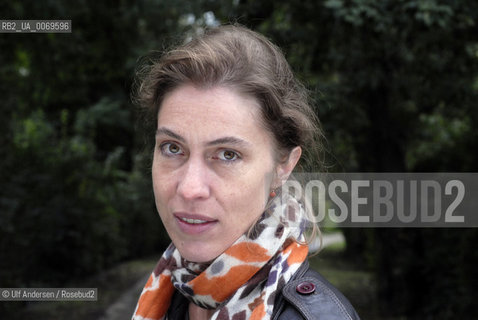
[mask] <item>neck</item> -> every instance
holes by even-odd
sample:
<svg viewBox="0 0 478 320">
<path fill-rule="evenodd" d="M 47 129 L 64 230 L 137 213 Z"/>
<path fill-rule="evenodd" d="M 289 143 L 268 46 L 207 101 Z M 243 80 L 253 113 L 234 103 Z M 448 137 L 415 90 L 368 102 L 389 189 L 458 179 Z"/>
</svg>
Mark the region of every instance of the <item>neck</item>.
<svg viewBox="0 0 478 320">
<path fill-rule="evenodd" d="M 192 320 L 206 320 L 210 319 L 210 318 L 214 312 L 214 310 L 210 310 L 202 308 L 194 304 L 195 303 L 190 302 L 189 305 L 189 319 Z"/>
</svg>

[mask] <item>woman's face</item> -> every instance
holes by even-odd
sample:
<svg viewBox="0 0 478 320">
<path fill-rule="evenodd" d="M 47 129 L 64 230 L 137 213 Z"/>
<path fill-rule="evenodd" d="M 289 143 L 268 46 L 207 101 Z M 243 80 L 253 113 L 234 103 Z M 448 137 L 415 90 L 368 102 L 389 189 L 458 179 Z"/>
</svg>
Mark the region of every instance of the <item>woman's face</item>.
<svg viewBox="0 0 478 320">
<path fill-rule="evenodd" d="M 276 168 L 274 160 L 274 144 L 271 135 L 260 123 L 261 116 L 258 103 L 253 99 L 239 94 L 225 87 L 217 87 L 210 89 L 198 89 L 191 85 L 184 85 L 174 90 L 165 97 L 159 110 L 152 174 L 156 205 L 163 223 L 171 239 L 183 257 L 189 261 L 204 262 L 212 260 L 228 248 L 251 226 L 264 210 L 271 188 L 272 181 Z"/>
</svg>

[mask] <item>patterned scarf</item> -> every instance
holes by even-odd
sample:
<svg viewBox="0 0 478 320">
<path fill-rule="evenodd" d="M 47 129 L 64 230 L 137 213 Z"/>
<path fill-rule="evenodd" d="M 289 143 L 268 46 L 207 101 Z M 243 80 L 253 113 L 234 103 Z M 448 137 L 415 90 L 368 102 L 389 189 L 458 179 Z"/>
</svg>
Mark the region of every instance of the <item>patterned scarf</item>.
<svg viewBox="0 0 478 320">
<path fill-rule="evenodd" d="M 178 290 L 193 303 L 207 309 L 216 309 L 211 319 L 215 320 L 238 319 L 248 319 L 261 320 L 270 319 L 273 311 L 275 296 L 295 273 L 307 256 L 308 248 L 303 242 L 303 232 L 306 226 L 306 222 L 303 207 L 293 197 L 283 194 L 274 198 L 271 204 L 249 232 L 240 237 L 234 244 L 209 264 L 200 264 L 187 261 L 181 257 L 178 251 L 172 243 L 164 253 L 143 289 L 132 320 L 165 319 L 174 291 Z"/>
</svg>

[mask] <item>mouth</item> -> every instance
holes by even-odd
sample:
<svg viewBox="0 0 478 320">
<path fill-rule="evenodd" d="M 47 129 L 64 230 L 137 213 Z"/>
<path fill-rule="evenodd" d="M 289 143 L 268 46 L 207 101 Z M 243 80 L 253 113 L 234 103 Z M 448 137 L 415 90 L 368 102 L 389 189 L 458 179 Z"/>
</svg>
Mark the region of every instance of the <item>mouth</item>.
<svg viewBox="0 0 478 320">
<path fill-rule="evenodd" d="M 174 217 L 175 217 L 180 230 L 187 234 L 198 234 L 203 233 L 209 230 L 215 226 L 218 222 L 218 220 L 212 218 L 197 214 L 193 214 L 187 213 L 180 212 L 174 213 Z"/>
<path fill-rule="evenodd" d="M 190 224 L 201 224 L 208 223 L 209 221 L 197 219 L 192 219 L 181 217 L 179 217 L 180 220 Z"/>
</svg>

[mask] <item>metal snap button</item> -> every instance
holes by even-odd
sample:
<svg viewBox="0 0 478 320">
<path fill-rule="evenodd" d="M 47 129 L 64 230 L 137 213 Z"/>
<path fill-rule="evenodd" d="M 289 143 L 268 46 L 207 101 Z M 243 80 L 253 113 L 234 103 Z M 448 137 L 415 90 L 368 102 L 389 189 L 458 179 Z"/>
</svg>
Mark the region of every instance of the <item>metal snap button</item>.
<svg viewBox="0 0 478 320">
<path fill-rule="evenodd" d="M 305 281 L 303 282 L 302 282 L 296 286 L 296 290 L 298 293 L 306 295 L 311 294 L 314 292 L 315 292 L 316 288 L 315 284 L 311 282 L 307 282 Z"/>
</svg>

